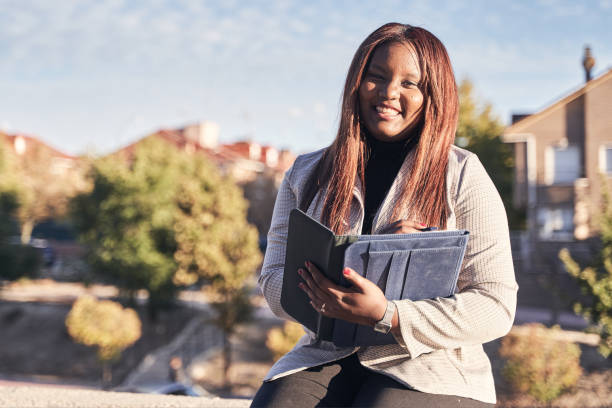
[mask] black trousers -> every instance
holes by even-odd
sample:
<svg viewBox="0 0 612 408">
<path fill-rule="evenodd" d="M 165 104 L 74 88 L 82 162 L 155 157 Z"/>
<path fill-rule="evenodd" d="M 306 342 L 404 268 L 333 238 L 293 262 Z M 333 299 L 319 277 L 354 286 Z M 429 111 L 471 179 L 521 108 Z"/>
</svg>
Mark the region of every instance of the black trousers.
<svg viewBox="0 0 612 408">
<path fill-rule="evenodd" d="M 254 397 L 250 407 L 283 408 L 344 407 L 379 407 L 392 408 L 396 407 L 441 408 L 453 407 L 470 408 L 494 407 L 494 405 L 463 397 L 427 393 L 411 390 L 389 377 L 369 370 L 360 364 L 357 355 L 354 354 L 340 360 L 314 367 L 268 382 L 264 382 Z"/>
</svg>

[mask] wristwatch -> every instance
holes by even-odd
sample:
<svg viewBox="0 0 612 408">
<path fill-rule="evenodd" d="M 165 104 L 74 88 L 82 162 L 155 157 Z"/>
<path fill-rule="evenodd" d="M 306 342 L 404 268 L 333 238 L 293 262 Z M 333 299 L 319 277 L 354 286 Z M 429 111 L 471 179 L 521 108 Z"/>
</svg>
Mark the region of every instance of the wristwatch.
<svg viewBox="0 0 612 408">
<path fill-rule="evenodd" d="M 376 322 L 374 326 L 374 331 L 386 334 L 391 330 L 392 325 L 392 321 L 396 308 L 395 304 L 391 301 L 387 301 L 387 305 L 385 313 L 382 319 Z"/>
</svg>

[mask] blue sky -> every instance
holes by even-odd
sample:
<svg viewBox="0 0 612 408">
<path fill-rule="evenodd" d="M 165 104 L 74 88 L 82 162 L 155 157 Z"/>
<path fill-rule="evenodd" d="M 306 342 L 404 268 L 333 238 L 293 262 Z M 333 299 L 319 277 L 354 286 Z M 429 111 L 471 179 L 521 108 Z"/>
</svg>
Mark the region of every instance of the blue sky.
<svg viewBox="0 0 612 408">
<path fill-rule="evenodd" d="M 206 119 L 219 123 L 222 143 L 246 138 L 303 153 L 329 144 L 335 135 L 341 90 L 350 60 L 359 43 L 374 29 L 390 20 L 423 26 L 438 36 L 448 49 L 458 79 L 469 77 L 475 84 L 478 97 L 491 103 L 500 119 L 507 123 L 511 112 L 536 111 L 582 84 L 584 77 L 581 62 L 584 44 L 590 44 L 596 59 L 595 74 L 612 67 L 612 0 L 452 1 L 301 1 L 283 0 L 261 1 L 192 1 L 62 0 L 58 1 L 0 0 L 0 129 L 34 135 L 67 153 L 108 152 L 159 128 L 171 128 Z"/>
</svg>

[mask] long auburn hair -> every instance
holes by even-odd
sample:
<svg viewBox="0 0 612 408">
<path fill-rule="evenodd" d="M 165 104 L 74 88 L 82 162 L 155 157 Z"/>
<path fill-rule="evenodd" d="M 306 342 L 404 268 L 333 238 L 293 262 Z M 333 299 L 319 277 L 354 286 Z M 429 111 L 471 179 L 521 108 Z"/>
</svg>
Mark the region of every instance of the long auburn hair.
<svg viewBox="0 0 612 408">
<path fill-rule="evenodd" d="M 305 211 L 319 189 L 326 186 L 326 193 L 323 199 L 322 222 L 338 234 L 346 233 L 350 228 L 345 221 L 348 217 L 352 200 L 352 192 L 358 176 L 365 189 L 364 172 L 367 159 L 368 145 L 360 118 L 359 103 L 359 89 L 371 58 L 376 49 L 385 43 L 398 42 L 411 44 L 418 58 L 421 74 L 419 87 L 424 96 L 417 131 L 418 142 L 414 149 L 414 163 L 410 176 L 403 181 L 401 198 L 392 211 L 395 219 L 403 207 L 403 203 L 408 203 L 413 210 L 411 214 L 427 225 L 445 228 L 449 210 L 446 201 L 446 176 L 450 146 L 454 140 L 458 117 L 458 100 L 456 84 L 450 60 L 444 46 L 438 38 L 423 28 L 397 23 L 389 23 L 382 26 L 369 35 L 358 48 L 349 67 L 343 93 L 339 128 L 335 140 L 325 151 L 314 172 L 309 176 L 300 208 Z"/>
</svg>

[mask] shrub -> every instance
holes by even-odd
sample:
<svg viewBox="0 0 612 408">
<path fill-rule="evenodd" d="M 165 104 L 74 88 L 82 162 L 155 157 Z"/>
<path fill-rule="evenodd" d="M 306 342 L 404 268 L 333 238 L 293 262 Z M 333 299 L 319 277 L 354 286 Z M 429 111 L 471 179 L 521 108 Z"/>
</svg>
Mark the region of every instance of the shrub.
<svg viewBox="0 0 612 408">
<path fill-rule="evenodd" d="M 550 329 L 540 324 L 528 324 L 526 333 L 511 333 L 504 338 L 498 353 L 507 360 L 502 373 L 506 379 L 516 391 L 529 394 L 540 402 L 549 402 L 575 385 L 582 373 L 582 369 L 579 363 L 580 349 L 576 344 L 559 339 L 560 328 L 556 326 Z"/>
<path fill-rule="evenodd" d="M 300 338 L 304 335 L 304 331 L 301 325 L 291 321 L 287 321 L 282 328 L 274 328 L 268 331 L 266 345 L 274 353 L 274 360 L 277 360 L 292 349 Z"/>
<path fill-rule="evenodd" d="M 103 365 L 103 382 L 111 381 L 109 363 L 119 359 L 122 351 L 137 341 L 141 335 L 141 322 L 136 312 L 132 309 L 124 309 L 119 303 L 108 300 L 100 301 L 89 295 L 85 295 L 76 300 L 66 318 L 66 326 L 69 334 L 77 342 L 89 346 L 96 346 L 98 357 Z"/>
</svg>

